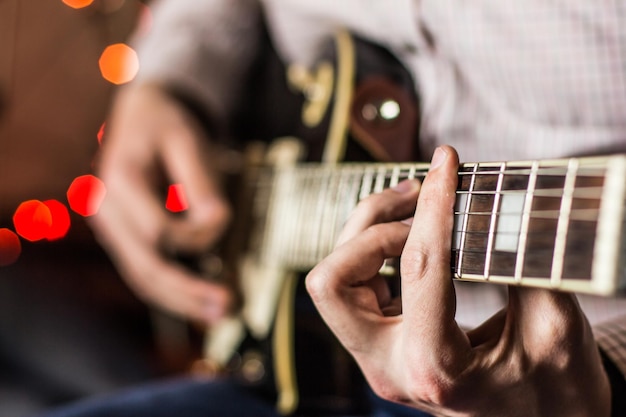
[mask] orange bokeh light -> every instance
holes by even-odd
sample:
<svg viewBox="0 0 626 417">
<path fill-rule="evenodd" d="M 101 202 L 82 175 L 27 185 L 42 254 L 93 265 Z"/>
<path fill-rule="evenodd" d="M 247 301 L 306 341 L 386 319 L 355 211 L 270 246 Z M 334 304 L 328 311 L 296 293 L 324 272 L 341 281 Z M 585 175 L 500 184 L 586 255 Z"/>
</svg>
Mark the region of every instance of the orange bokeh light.
<svg viewBox="0 0 626 417">
<path fill-rule="evenodd" d="M 188 207 L 186 196 L 184 192 L 183 184 L 173 184 L 168 187 L 168 191 L 166 199 L 165 207 L 172 212 L 180 212 L 186 210 Z"/>
<path fill-rule="evenodd" d="M 63 3 L 72 8 L 77 9 L 83 8 L 88 6 L 92 4 L 94 0 L 62 0 Z"/>
<path fill-rule="evenodd" d="M 12 231 L 6 228 L 0 228 L 0 266 L 6 266 L 16 262 L 19 257 L 21 253 L 21 244 L 18 236 Z"/>
<path fill-rule="evenodd" d="M 106 189 L 104 183 L 99 179 L 92 175 L 84 175 L 77 178 L 72 182 L 67 191 L 67 197 L 71 209 L 77 213 L 85 217 L 95 215 L 98 211 L 106 193 Z"/>
<path fill-rule="evenodd" d="M 136 52 L 126 44 L 120 43 L 108 46 L 102 53 L 99 60 L 99 65 L 102 76 L 108 81 L 117 85 L 126 83 L 132 80 L 136 75 L 139 69 L 139 61 Z"/>
<path fill-rule="evenodd" d="M 46 239 L 51 241 L 60 239 L 66 236 L 70 228 L 71 222 L 68 210 L 65 205 L 57 200 L 47 200 L 43 202 L 49 209 L 52 217 L 52 223 L 46 235 Z"/>
<path fill-rule="evenodd" d="M 43 240 L 47 235 L 52 224 L 52 215 L 50 209 L 42 202 L 38 200 L 29 200 L 20 204 L 16 210 L 13 217 L 14 226 L 17 233 L 26 240 L 33 241 Z"/>
</svg>

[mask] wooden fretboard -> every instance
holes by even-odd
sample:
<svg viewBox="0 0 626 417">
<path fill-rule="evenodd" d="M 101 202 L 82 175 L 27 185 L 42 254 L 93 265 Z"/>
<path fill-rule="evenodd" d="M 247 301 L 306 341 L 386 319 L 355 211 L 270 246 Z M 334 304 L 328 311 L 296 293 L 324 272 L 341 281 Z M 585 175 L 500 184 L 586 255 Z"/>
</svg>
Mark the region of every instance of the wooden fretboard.
<svg viewBox="0 0 626 417">
<path fill-rule="evenodd" d="M 626 286 L 625 272 L 624 205 L 626 194 L 626 155 L 526 162 L 466 163 L 461 165 L 459 172 L 451 266 L 454 278 L 463 280 L 499 282 L 605 295 L 617 293 Z M 330 252 L 345 221 L 360 199 L 410 178 L 424 178 L 428 169 L 428 164 L 377 164 L 351 163 L 338 165 L 304 164 L 277 169 L 261 176 L 254 210 L 260 227 L 253 244 L 263 251 L 259 254 L 269 262 L 278 262 L 289 269 L 308 270 Z"/>
</svg>

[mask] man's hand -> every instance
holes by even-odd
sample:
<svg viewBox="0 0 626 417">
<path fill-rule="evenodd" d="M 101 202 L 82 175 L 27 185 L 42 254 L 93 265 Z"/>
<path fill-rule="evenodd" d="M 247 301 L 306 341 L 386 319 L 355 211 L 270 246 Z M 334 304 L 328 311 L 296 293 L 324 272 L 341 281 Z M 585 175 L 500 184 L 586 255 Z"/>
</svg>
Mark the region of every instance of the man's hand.
<svg viewBox="0 0 626 417">
<path fill-rule="evenodd" d="M 224 315 L 231 301 L 231 294 L 226 288 L 202 279 L 176 261 L 175 254 L 202 254 L 221 236 L 230 217 L 230 209 L 222 197 L 216 180 L 207 161 L 207 139 L 194 118 L 188 114 L 181 104 L 156 87 L 128 87 L 117 98 L 103 147 L 99 173 L 107 188 L 107 194 L 98 214 L 92 218 L 93 229 L 131 287 L 145 300 L 181 316 L 211 324 Z M 183 183 L 189 207 L 183 215 L 173 215 L 164 208 L 163 175 L 170 183 Z"/>
<path fill-rule="evenodd" d="M 374 390 L 384 398 L 416 407 L 437 415 L 450 416 L 608 416 L 610 412 L 610 390 L 589 325 L 573 295 L 528 288 L 510 288 L 509 306 L 469 333 L 461 329 L 455 321 L 456 302 L 450 267 L 453 212 L 457 182 L 458 156 L 453 148 L 443 147 L 436 151 L 428 175 L 420 189 L 417 182 L 405 184 L 364 200 L 347 223 L 335 251 L 315 268 L 306 279 L 307 287 L 324 319 L 343 344 L 354 356 Z M 386 258 L 401 256 L 402 300 L 391 299 L 383 278 L 378 273 Z M 413 221 L 400 221 L 407 216 L 406 206 L 418 199 Z M 401 303 L 401 314 L 390 315 L 396 308 Z"/>
</svg>

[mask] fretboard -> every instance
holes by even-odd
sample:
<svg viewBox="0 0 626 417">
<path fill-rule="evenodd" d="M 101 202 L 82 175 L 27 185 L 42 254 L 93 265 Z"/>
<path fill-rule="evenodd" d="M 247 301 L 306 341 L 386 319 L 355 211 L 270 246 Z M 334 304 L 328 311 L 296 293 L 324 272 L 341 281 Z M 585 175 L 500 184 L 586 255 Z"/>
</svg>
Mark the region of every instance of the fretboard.
<svg viewBox="0 0 626 417">
<path fill-rule="evenodd" d="M 463 280 L 498 282 L 597 294 L 614 294 L 625 287 L 624 205 L 626 193 L 626 156 L 613 156 L 525 162 L 464 163 L 460 167 L 456 204 L 451 265 L 453 277 Z M 304 164 L 278 169 L 262 177 L 255 210 L 258 218 L 264 219 L 255 243 L 262 250 L 261 256 L 272 262 L 278 262 L 289 268 L 307 271 L 331 251 L 345 221 L 359 200 L 392 186 L 405 179 L 426 177 L 428 164 L 375 164 L 351 163 L 338 165 Z"/>
</svg>

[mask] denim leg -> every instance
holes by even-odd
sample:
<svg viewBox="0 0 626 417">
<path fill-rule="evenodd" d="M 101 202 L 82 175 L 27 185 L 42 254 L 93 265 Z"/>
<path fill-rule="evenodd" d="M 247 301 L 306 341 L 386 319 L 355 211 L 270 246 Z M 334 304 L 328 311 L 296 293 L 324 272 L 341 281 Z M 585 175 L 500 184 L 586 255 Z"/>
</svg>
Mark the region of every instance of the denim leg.
<svg viewBox="0 0 626 417">
<path fill-rule="evenodd" d="M 181 379 L 152 384 L 130 389 L 112 395 L 89 399 L 64 407 L 55 409 L 38 417 L 181 417 L 279 417 L 274 408 L 274 403 L 259 396 L 252 391 L 231 380 Z"/>
<path fill-rule="evenodd" d="M 390 402 L 379 397 L 370 390 L 369 391 L 369 395 L 372 406 L 372 410 L 369 417 L 431 417 L 431 415 L 422 411 L 403 405 Z"/>
</svg>

